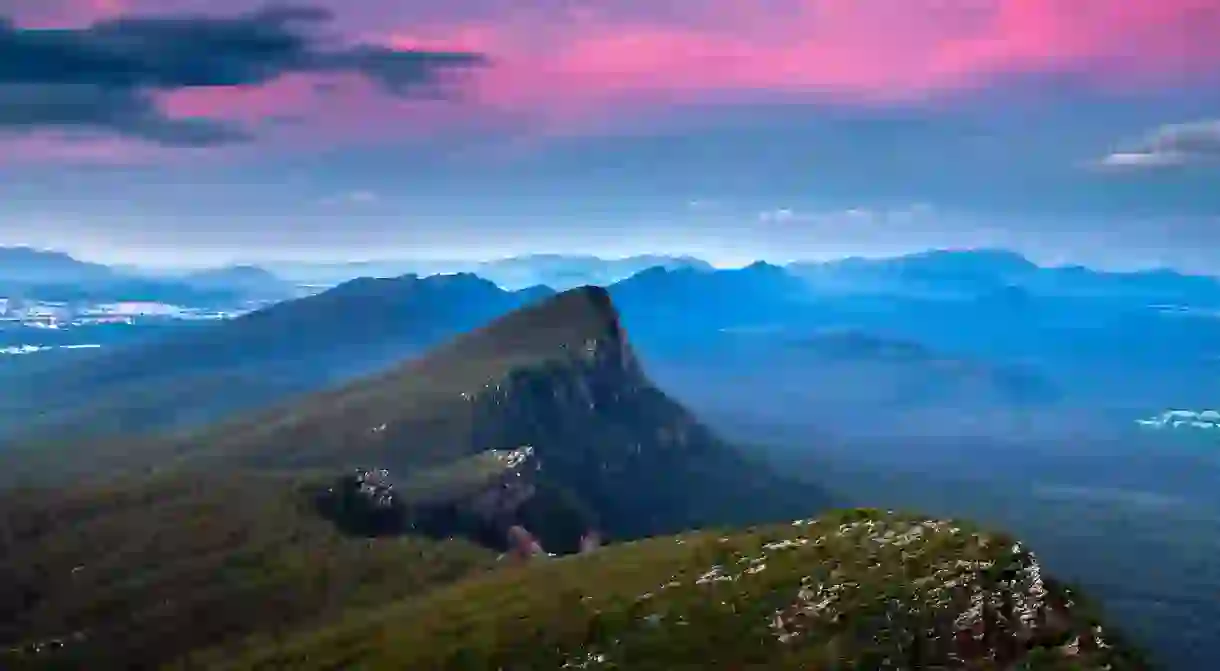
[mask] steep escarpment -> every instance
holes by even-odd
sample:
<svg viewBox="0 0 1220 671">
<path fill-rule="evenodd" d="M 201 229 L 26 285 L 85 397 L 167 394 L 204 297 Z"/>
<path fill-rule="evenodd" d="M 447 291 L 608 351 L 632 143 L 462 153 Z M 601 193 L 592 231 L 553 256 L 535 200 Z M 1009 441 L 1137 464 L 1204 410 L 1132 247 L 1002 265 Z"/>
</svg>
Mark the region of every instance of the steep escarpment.
<svg viewBox="0 0 1220 671">
<path fill-rule="evenodd" d="M 593 523 L 614 537 L 634 538 L 695 527 L 765 521 L 827 503 L 819 491 L 787 482 L 721 440 L 682 407 L 652 385 L 639 366 L 629 346 L 619 339 L 589 340 L 562 357 L 535 367 L 519 369 L 490 384 L 470 398 L 475 445 L 532 445 L 540 463 L 539 481 L 570 490 L 578 495 L 599 516 Z"/>
</svg>

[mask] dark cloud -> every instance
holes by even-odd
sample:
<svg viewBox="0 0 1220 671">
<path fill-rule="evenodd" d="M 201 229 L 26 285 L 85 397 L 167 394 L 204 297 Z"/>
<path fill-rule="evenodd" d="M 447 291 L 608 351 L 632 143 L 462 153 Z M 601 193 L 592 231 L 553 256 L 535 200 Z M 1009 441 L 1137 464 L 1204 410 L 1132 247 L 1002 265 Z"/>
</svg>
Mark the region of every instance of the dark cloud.
<svg viewBox="0 0 1220 671">
<path fill-rule="evenodd" d="M 331 45 L 319 29 L 332 20 L 328 9 L 282 6 L 225 18 L 205 16 L 124 17 L 97 22 L 82 29 L 23 29 L 0 17 L 0 130 L 67 129 L 103 130 L 167 145 L 201 146 L 248 139 L 246 130 L 212 119 L 177 119 L 166 116 L 153 101 L 153 93 L 199 87 L 262 85 L 291 73 L 355 73 L 365 76 L 394 96 L 435 96 L 443 94 L 442 72 L 484 65 L 487 58 L 475 53 L 398 50 L 372 45 Z"/>
<path fill-rule="evenodd" d="M 239 127 L 213 120 L 198 118 L 171 118 L 162 113 L 145 91 L 85 84 L 10 84 L 0 86 L 0 129 L 19 131 L 50 128 L 65 130 L 108 130 L 117 134 L 140 138 L 163 145 L 189 147 L 209 146 L 248 139 L 249 135 Z"/>
</svg>

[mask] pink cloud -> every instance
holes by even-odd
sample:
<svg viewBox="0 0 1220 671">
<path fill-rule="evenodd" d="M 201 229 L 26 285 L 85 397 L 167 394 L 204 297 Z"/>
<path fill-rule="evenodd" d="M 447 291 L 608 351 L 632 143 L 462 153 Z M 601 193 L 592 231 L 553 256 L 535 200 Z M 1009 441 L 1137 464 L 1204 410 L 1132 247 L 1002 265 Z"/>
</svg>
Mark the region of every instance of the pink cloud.
<svg viewBox="0 0 1220 671">
<path fill-rule="evenodd" d="M 1098 85 L 1116 85 L 1136 74 L 1147 83 L 1201 71 L 1215 71 L 1220 64 L 1220 5 L 1212 0 L 1073 0 L 984 0 L 934 3 L 891 0 L 808 0 L 775 18 L 743 15 L 738 2 L 726 0 L 728 22 L 720 29 L 672 24 L 601 21 L 589 13 L 558 28 L 536 30 L 510 22 L 456 26 L 454 36 L 479 36 L 469 44 L 487 46 L 499 59 L 499 66 L 482 75 L 481 92 L 490 100 L 509 104 L 548 103 L 577 98 L 599 103 L 625 96 L 663 99 L 707 92 L 771 90 L 794 93 L 820 93 L 861 100 L 904 100 L 950 89 L 975 86 L 1005 74 L 1079 72 L 1092 76 Z"/>
<path fill-rule="evenodd" d="M 767 12 L 748 0 L 711 0 L 689 4 L 687 15 L 659 12 L 659 3 L 628 0 L 557 12 L 535 12 L 518 2 L 453 0 L 420 21 L 411 7 L 392 3 L 350 5 L 328 2 L 351 39 L 370 40 L 402 48 L 472 50 L 489 53 L 494 66 L 473 75 L 462 104 L 406 101 L 388 96 L 366 82 L 343 78 L 341 95 L 320 95 L 309 77 L 289 77 L 262 87 L 192 90 L 163 95 L 164 108 L 173 116 L 209 116 L 250 125 L 275 116 L 301 116 L 302 123 L 267 132 L 291 145 L 293 140 L 346 142 L 381 141 L 387 134 L 418 135 L 471 127 L 483 116 L 530 120 L 551 132 L 583 132 L 592 122 L 676 103 L 737 97 L 745 101 L 759 92 L 828 97 L 850 103 L 883 104 L 917 101 L 944 92 L 977 88 L 1011 75 L 1073 73 L 1101 88 L 1144 87 L 1181 83 L 1193 75 L 1220 72 L 1220 3 L 1210 0 L 792 0 L 769 3 Z M 205 6 L 198 0 L 13 0 L 32 11 L 44 6 L 47 16 L 70 9 L 75 22 L 125 9 L 168 11 Z M 220 1 L 221 9 L 237 10 L 237 3 Z"/>
<path fill-rule="evenodd" d="M 51 28 L 87 25 L 97 20 L 108 18 L 121 14 L 131 9 L 135 4 L 129 0 L 10 0 L 11 7 L 6 7 L 19 26 L 33 28 Z"/>
<path fill-rule="evenodd" d="M 297 75 L 280 78 L 265 85 L 228 87 L 203 87 L 178 90 L 160 95 L 159 101 L 162 109 L 171 117 L 207 117 L 248 124 L 257 123 L 271 117 L 289 112 L 307 115 L 318 106 L 318 95 L 313 88 L 318 79 Z"/>
</svg>

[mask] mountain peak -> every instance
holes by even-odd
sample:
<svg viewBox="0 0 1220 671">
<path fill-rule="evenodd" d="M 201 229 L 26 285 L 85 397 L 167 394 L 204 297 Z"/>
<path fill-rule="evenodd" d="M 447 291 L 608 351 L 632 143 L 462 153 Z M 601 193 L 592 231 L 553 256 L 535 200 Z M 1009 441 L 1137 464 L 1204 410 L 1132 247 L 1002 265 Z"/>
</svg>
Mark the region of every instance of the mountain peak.
<svg viewBox="0 0 1220 671">
<path fill-rule="evenodd" d="M 451 344 L 452 348 L 467 352 L 510 349 L 522 353 L 530 352 L 545 357 L 573 348 L 583 346 L 590 341 L 606 344 L 625 345 L 625 339 L 618 312 L 607 290 L 599 286 L 586 285 L 559 293 L 501 317 L 482 328 L 455 339 Z"/>
<path fill-rule="evenodd" d="M 757 272 L 784 272 L 782 267 L 768 262 L 764 260 L 757 260 L 743 267 L 742 270 Z"/>
</svg>

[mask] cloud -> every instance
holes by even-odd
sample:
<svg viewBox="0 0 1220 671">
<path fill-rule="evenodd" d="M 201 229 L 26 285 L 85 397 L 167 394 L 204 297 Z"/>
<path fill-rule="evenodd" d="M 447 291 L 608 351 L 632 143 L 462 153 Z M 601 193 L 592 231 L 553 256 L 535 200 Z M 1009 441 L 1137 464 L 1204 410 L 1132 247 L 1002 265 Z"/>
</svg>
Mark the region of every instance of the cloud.
<svg viewBox="0 0 1220 671">
<path fill-rule="evenodd" d="M 1154 130 L 1133 145 L 1107 155 L 1100 160 L 1099 166 L 1104 168 L 1140 170 L 1202 164 L 1220 164 L 1220 119 L 1165 125 Z"/>
<path fill-rule="evenodd" d="M 856 104 L 907 104 L 950 92 L 977 90 L 1006 84 L 1015 78 L 1065 77 L 1095 88 L 1121 90 L 1195 84 L 1220 71 L 1220 7 L 1214 0 L 1076 0 L 1066 12 L 1060 0 L 974 0 L 967 2 L 872 0 L 773 0 L 766 11 L 742 0 L 709 0 L 679 15 L 657 14 L 655 2 L 587 3 L 578 11 L 531 14 L 507 10 L 502 2 L 467 0 L 458 4 L 488 4 L 496 9 L 428 23 L 427 35 L 449 37 L 422 40 L 413 33 L 421 24 L 388 33 L 389 43 L 474 48 L 497 53 L 497 65 L 478 79 L 482 102 L 566 118 L 622 113 L 624 105 L 757 97 L 775 94 Z"/>
<path fill-rule="evenodd" d="M 352 74 L 364 77 L 392 96 L 436 98 L 446 94 L 444 73 L 485 65 L 486 56 L 465 51 L 402 49 L 366 44 L 333 46 L 315 29 L 332 20 L 329 10 L 315 7 L 280 6 L 223 18 L 195 15 L 114 18 L 97 21 L 84 28 L 51 30 L 23 29 L 0 17 L 0 130 L 23 132 L 53 130 L 92 131 L 142 139 L 159 145 L 197 147 L 249 140 L 249 130 L 230 121 L 204 117 L 173 117 L 158 104 L 158 95 L 197 89 L 258 88 L 292 74 Z"/>
</svg>

